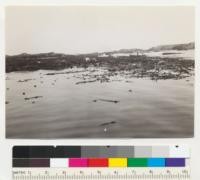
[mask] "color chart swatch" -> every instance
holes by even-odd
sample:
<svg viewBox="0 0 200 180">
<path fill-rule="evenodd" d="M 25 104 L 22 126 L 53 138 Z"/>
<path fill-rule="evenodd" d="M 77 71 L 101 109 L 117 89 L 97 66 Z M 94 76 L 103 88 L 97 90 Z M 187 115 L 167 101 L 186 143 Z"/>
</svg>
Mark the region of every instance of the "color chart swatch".
<svg viewBox="0 0 200 180">
<path fill-rule="evenodd" d="M 186 167 L 188 163 L 190 155 L 190 152 L 188 148 L 184 146 L 56 146 L 58 147 L 50 146 L 15 146 L 13 149 L 13 168 L 22 167 L 39 167 L 62 168 L 67 167 L 71 168 L 88 167 L 110 167 L 108 168 L 120 167 L 122 168 L 129 167 Z"/>
</svg>

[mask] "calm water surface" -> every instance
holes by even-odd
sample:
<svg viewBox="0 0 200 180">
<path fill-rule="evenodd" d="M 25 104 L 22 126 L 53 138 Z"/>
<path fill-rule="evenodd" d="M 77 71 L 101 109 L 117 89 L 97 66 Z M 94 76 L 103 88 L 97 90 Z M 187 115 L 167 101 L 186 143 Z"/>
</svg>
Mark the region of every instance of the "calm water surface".
<svg viewBox="0 0 200 180">
<path fill-rule="evenodd" d="M 103 82 L 105 83 L 96 82 L 80 84 L 75 83 L 81 81 L 80 77 L 82 73 L 59 74 L 50 76 L 44 74 L 51 72 L 59 72 L 57 71 L 50 71 L 40 70 L 32 72 L 15 72 L 7 74 L 6 85 L 6 134 L 8 138 L 80 138 L 90 138 L 103 137 L 118 138 L 123 137 L 130 138 L 134 137 L 139 138 L 143 137 L 147 138 L 156 137 L 156 138 L 189 137 L 193 137 L 194 101 L 194 82 L 193 77 L 177 80 L 165 80 L 153 81 L 148 79 L 126 78 L 118 76 L 113 77 L 111 82 Z M 118 100 L 118 103 L 100 101 L 94 102 L 95 99 L 99 99 Z M 27 100 L 23 99 L 35 96 L 43 96 L 37 99 Z M 115 123 L 104 126 L 102 123 L 107 123 L 115 120 Z M 18 82 L 18 80 L 33 79 L 26 82 Z"/>
</svg>

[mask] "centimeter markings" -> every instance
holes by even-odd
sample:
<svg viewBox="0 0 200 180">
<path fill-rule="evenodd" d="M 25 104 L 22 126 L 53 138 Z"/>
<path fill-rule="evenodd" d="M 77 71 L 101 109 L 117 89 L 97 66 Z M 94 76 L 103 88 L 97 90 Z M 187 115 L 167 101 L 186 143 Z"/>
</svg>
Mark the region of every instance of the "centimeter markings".
<svg viewBox="0 0 200 180">
<path fill-rule="evenodd" d="M 189 170 L 186 168 L 181 168 L 161 169 L 163 168 L 158 169 L 154 169 L 142 168 L 131 170 L 127 170 L 124 168 L 120 169 L 116 168 L 107 169 L 109 168 L 103 169 L 99 168 L 99 169 L 95 168 L 87 169 L 88 170 L 82 169 L 78 169 L 74 170 L 68 169 L 64 169 L 55 168 L 57 169 L 51 168 L 53 169 L 39 170 L 33 170 L 29 168 L 29 169 L 26 170 L 22 169 L 17 170 L 13 170 L 13 180 L 89 180 L 124 180 L 158 180 L 189 180 L 190 178 Z"/>
<path fill-rule="evenodd" d="M 84 180 L 88 179 L 93 180 L 102 180 L 106 179 L 127 180 L 135 179 L 146 180 L 152 179 L 161 180 L 189 180 L 190 178 L 189 176 L 183 175 L 177 174 L 179 175 L 145 175 L 147 174 L 139 175 L 126 175 L 128 174 L 120 175 L 94 175 L 90 174 L 92 175 L 73 175 L 69 176 L 69 175 L 64 176 L 58 175 L 45 176 L 40 175 L 32 176 L 19 176 L 12 178 L 15 180 Z"/>
</svg>

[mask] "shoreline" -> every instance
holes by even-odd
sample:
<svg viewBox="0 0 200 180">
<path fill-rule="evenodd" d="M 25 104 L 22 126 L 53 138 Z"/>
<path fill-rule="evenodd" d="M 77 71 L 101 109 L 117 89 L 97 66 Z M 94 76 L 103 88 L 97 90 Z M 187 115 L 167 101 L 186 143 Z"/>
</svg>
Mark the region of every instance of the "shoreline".
<svg viewBox="0 0 200 180">
<path fill-rule="evenodd" d="M 100 78 L 105 80 L 112 76 L 119 75 L 117 74 L 127 75 L 138 78 L 149 77 L 153 80 L 166 79 L 181 79 L 190 76 L 194 69 L 195 61 L 178 58 L 170 58 L 152 57 L 148 57 L 144 55 L 134 56 L 133 55 L 125 57 L 98 57 L 93 55 L 89 57 L 81 56 L 69 56 L 67 55 L 58 57 L 57 53 L 52 56 L 44 58 L 44 55 L 38 57 L 34 55 L 13 56 L 6 58 L 6 73 L 14 72 L 18 72 L 42 70 L 62 70 L 66 69 L 70 70 L 62 73 L 64 74 L 71 73 L 79 73 L 79 71 L 73 71 L 74 67 L 85 69 L 81 72 L 87 71 L 87 69 L 91 67 L 97 69 L 104 69 L 108 72 L 103 74 Z M 45 75 L 53 75 L 57 74 L 56 72 L 54 73 L 50 73 Z"/>
</svg>

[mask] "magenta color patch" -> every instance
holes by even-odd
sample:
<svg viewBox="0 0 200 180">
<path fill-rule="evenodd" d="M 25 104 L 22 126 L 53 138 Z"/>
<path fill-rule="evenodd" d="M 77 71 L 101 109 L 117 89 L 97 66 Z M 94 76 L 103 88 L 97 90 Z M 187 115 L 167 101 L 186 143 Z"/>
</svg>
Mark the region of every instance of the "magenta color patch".
<svg viewBox="0 0 200 180">
<path fill-rule="evenodd" d="M 87 167 L 88 165 L 88 160 L 85 158 L 70 158 L 69 161 L 69 167 Z"/>
</svg>

